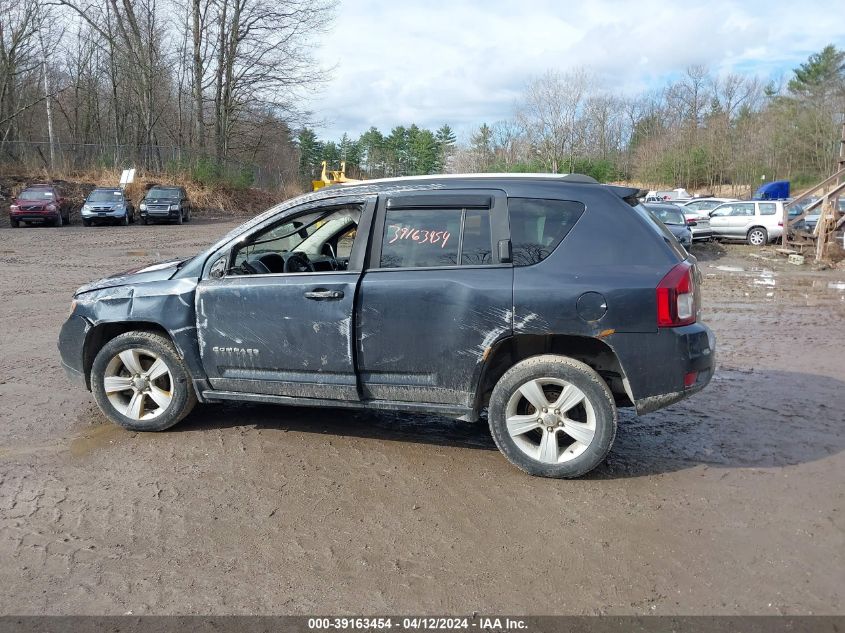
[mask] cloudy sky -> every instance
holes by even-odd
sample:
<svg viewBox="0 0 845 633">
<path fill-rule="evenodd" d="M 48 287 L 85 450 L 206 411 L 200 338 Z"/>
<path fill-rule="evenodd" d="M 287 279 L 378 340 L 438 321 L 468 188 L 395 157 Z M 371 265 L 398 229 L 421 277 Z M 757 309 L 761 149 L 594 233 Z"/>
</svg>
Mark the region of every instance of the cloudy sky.
<svg viewBox="0 0 845 633">
<path fill-rule="evenodd" d="M 334 67 L 330 80 L 310 105 L 316 116 L 325 119 L 317 128 L 321 138 L 338 138 L 345 131 L 355 136 L 373 125 L 385 131 L 396 125 L 414 123 L 433 128 L 447 122 L 462 135 L 484 121 L 491 123 L 509 116 L 527 80 L 549 69 L 589 68 L 605 88 L 627 94 L 657 87 L 690 64 L 704 63 L 716 72 L 742 72 L 768 77 L 788 76 L 789 70 L 830 42 L 845 49 L 845 0 L 630 0 L 582 0 L 578 2 L 546 0 L 342 0 L 333 27 L 323 38 L 317 59 L 324 67 Z"/>
</svg>

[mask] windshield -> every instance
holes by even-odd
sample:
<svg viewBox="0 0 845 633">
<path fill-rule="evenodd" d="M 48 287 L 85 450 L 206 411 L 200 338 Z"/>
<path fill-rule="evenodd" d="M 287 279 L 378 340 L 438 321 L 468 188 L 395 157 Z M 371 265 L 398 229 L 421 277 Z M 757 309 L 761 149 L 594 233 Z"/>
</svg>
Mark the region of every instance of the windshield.
<svg viewBox="0 0 845 633">
<path fill-rule="evenodd" d="M 43 189 L 24 190 L 18 197 L 19 200 L 51 200 L 55 197 L 51 190 Z"/>
<path fill-rule="evenodd" d="M 648 205 L 647 209 L 652 212 L 656 218 L 665 224 L 676 225 L 683 225 L 686 223 L 682 211 L 677 207 L 673 205 Z"/>
<path fill-rule="evenodd" d="M 350 209 L 343 212 L 340 216 L 332 218 L 320 225 L 315 232 L 293 249 L 311 255 L 316 255 L 321 253 L 324 245 L 327 241 L 342 230 L 353 225 L 357 225 L 361 214 L 360 210 L 354 209 Z"/>
<path fill-rule="evenodd" d="M 88 202 L 118 202 L 123 200 L 122 191 L 112 190 L 94 190 L 88 197 Z"/>
<path fill-rule="evenodd" d="M 180 193 L 179 189 L 173 188 L 153 188 L 147 193 L 147 198 L 180 198 Z"/>
</svg>

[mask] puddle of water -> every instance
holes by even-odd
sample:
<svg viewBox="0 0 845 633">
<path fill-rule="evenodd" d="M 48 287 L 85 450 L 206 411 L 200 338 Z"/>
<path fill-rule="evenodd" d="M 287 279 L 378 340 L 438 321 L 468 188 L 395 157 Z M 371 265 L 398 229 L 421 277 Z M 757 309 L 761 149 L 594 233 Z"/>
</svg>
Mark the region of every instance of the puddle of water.
<svg viewBox="0 0 845 633">
<path fill-rule="evenodd" d="M 70 444 L 70 452 L 73 457 L 82 457 L 89 454 L 98 449 L 112 444 L 119 439 L 124 432 L 121 428 L 114 424 L 107 423 L 94 427 L 83 435 L 72 440 Z"/>
<path fill-rule="evenodd" d="M 828 288 L 830 289 L 837 290 L 841 292 L 845 292 L 845 282 L 829 282 L 828 284 Z"/>
<path fill-rule="evenodd" d="M 757 278 L 752 281 L 753 285 L 774 287 L 776 284 L 775 275 L 773 271 L 768 270 L 764 270 L 759 273 Z"/>
<path fill-rule="evenodd" d="M 733 266 L 721 265 L 716 266 L 711 266 L 711 267 L 721 271 L 730 272 L 744 272 L 745 269 L 741 267 Z"/>
<path fill-rule="evenodd" d="M 138 250 L 130 250 L 126 251 L 126 255 L 130 256 L 145 257 L 151 257 L 160 258 L 160 254 L 158 251 Z"/>
</svg>

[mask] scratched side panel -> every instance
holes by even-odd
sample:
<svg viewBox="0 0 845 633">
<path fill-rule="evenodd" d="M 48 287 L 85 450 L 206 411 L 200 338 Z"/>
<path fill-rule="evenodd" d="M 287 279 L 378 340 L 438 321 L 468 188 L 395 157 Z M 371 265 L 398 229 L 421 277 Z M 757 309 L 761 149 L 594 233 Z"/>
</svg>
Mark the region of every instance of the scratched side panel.
<svg viewBox="0 0 845 633">
<path fill-rule="evenodd" d="M 358 326 L 358 363 L 364 398 L 418 402 L 457 404 L 471 404 L 484 353 L 494 342 L 511 334 L 513 330 L 512 295 L 513 269 L 508 266 L 427 270 L 371 271 L 364 274 L 360 291 L 360 316 Z"/>
<path fill-rule="evenodd" d="M 353 365 L 351 320 L 358 273 L 322 274 L 246 276 L 202 281 L 196 297 L 198 337 L 203 363 L 210 382 L 215 389 L 286 396 L 349 399 L 358 400 L 357 384 Z M 343 298 L 336 300 L 316 300 L 305 298 L 305 292 L 322 289 L 343 292 Z"/>
</svg>

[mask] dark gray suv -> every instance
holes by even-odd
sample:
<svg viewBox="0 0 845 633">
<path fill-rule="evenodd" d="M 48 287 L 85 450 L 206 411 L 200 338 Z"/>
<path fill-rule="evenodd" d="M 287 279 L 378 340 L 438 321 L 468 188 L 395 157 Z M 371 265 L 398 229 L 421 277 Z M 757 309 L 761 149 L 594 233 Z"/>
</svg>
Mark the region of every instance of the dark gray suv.
<svg viewBox="0 0 845 633">
<path fill-rule="evenodd" d="M 700 321 L 699 274 L 694 259 L 637 202 L 638 189 L 603 185 L 583 175 L 471 176 L 407 178 L 333 186 L 288 201 L 247 222 L 195 257 L 156 265 L 101 280 L 78 289 L 59 340 L 62 361 L 70 377 L 90 390 L 106 416 L 132 430 L 160 431 L 178 423 L 199 402 L 249 401 L 344 408 L 427 412 L 472 421 L 486 415 L 494 441 L 513 464 L 531 474 L 553 477 L 578 477 L 602 463 L 616 434 L 618 405 L 648 413 L 698 392 L 710 381 L 714 367 L 714 336 Z"/>
</svg>

